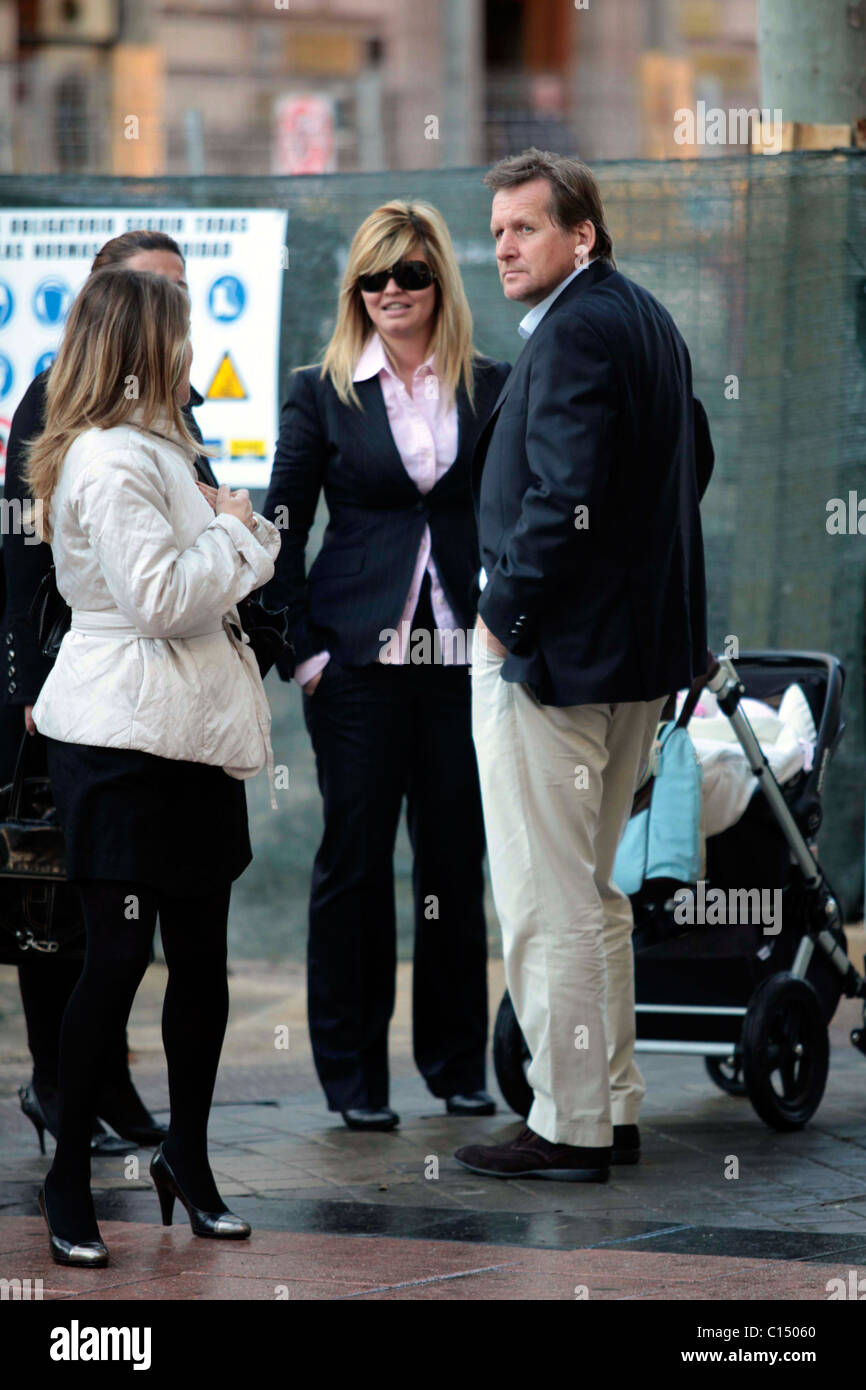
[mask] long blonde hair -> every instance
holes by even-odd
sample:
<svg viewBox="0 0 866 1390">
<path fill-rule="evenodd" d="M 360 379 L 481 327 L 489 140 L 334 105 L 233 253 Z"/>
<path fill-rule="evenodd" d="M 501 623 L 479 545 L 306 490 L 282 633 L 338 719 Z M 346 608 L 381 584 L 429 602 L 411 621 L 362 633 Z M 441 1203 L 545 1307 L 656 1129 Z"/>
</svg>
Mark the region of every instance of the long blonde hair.
<svg viewBox="0 0 866 1390">
<path fill-rule="evenodd" d="M 357 283 L 359 276 L 390 268 L 416 246 L 422 247 L 436 278 L 436 314 L 430 345 L 445 398 L 451 401 L 461 381 L 472 404 L 473 400 L 473 359 L 478 355 L 472 345 L 472 317 L 447 225 L 439 212 L 429 203 L 394 200 L 376 209 L 364 220 L 353 238 L 339 294 L 336 326 L 321 363 L 321 377 L 329 376 L 340 399 L 360 408 L 360 401 L 353 385 L 354 369 L 374 328 Z"/>
<path fill-rule="evenodd" d="M 186 292 L 163 275 L 116 265 L 92 273 L 80 290 L 70 310 L 61 345 L 47 377 L 44 431 L 28 444 L 24 480 L 40 511 L 42 539 L 50 541 L 49 507 L 67 451 L 78 435 L 92 428 L 108 429 L 125 423 L 137 407 L 143 408 L 135 427 L 146 430 L 167 414 L 175 435 L 190 447 L 193 455 L 205 451 L 189 431 L 175 397 L 184 369 L 184 353 L 189 330 L 190 303 Z"/>
</svg>

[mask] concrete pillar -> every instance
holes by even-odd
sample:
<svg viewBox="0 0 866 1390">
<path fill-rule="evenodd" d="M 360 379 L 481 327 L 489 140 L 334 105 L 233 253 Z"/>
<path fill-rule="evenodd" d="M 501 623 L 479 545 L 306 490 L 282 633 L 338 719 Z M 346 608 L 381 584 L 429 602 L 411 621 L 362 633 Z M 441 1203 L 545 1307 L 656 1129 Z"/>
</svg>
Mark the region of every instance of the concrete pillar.
<svg viewBox="0 0 866 1390">
<path fill-rule="evenodd" d="M 118 16 L 118 41 L 111 51 L 111 126 L 110 131 L 111 169 L 112 173 L 146 177 L 158 176 L 165 172 L 165 108 L 163 55 L 155 40 L 154 7 L 135 0 L 120 0 Z"/>
<path fill-rule="evenodd" d="M 441 123 L 440 148 L 441 164 L 445 167 L 467 167 L 480 161 L 480 130 L 483 117 L 482 34 L 482 17 L 480 0 L 441 0 L 443 35 L 443 118 Z"/>
<path fill-rule="evenodd" d="M 760 107 L 781 108 L 784 122 L 852 125 L 866 114 L 866 0 L 853 4 L 846 0 L 759 0 L 758 22 L 761 86 Z"/>
<path fill-rule="evenodd" d="M 16 5 L 10 0 L 0 0 L 0 173 L 5 174 L 15 172 L 14 151 L 15 97 L 15 67 L 17 52 L 18 18 Z"/>
</svg>

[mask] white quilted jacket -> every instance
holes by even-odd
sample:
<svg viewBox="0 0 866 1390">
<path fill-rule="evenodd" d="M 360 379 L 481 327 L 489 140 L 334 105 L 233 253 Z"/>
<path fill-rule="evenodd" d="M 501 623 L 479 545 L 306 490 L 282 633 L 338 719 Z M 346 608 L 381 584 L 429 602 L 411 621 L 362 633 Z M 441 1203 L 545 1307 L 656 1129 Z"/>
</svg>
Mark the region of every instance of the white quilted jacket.
<svg viewBox="0 0 866 1390">
<path fill-rule="evenodd" d="M 61 741 L 146 751 L 163 757 L 219 765 L 233 778 L 250 779 L 267 764 L 274 806 L 270 711 L 255 658 L 240 625 L 235 603 L 271 579 L 281 539 L 276 528 L 257 513 L 255 534 L 234 516 L 215 514 L 196 485 L 196 473 L 186 445 L 173 439 L 167 416 L 154 426 L 161 437 L 141 429 L 134 423 L 106 430 L 91 428 L 77 437 L 65 456 L 50 512 L 58 589 L 73 611 L 72 624 L 32 712 L 41 733 Z"/>
</svg>

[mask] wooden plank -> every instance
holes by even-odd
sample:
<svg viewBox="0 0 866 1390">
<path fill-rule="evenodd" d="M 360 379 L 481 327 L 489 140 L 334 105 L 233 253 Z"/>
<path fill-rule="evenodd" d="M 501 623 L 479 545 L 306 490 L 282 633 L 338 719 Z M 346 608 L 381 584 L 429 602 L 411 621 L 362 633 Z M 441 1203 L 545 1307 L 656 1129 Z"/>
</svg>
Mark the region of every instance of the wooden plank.
<svg viewBox="0 0 866 1390">
<path fill-rule="evenodd" d="M 766 135 L 767 144 L 761 140 L 759 132 L 753 130 L 752 153 L 770 154 L 800 150 L 825 150 L 840 147 L 846 147 L 852 145 L 852 129 L 848 124 L 781 122 L 781 141 L 772 121 Z M 780 150 L 774 147 L 780 143 Z"/>
</svg>

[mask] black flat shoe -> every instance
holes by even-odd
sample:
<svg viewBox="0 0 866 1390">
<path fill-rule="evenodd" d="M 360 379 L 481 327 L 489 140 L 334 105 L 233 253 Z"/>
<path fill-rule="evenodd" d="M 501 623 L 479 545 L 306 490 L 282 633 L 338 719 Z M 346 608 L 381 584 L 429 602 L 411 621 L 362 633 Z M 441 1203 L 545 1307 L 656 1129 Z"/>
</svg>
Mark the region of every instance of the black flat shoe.
<svg viewBox="0 0 866 1390">
<path fill-rule="evenodd" d="M 38 1203 L 48 1229 L 50 1253 L 54 1262 L 62 1265 L 93 1268 L 107 1265 L 109 1260 L 107 1248 L 102 1241 L 74 1243 L 58 1237 L 52 1230 L 46 1207 L 43 1186 L 38 1195 Z"/>
<path fill-rule="evenodd" d="M 613 1143 L 611 1155 L 611 1165 L 627 1165 L 638 1164 L 640 1157 L 640 1144 L 639 1129 L 637 1125 L 614 1125 L 613 1130 Z"/>
<path fill-rule="evenodd" d="M 345 1123 L 350 1129 L 364 1131 L 390 1131 L 400 1124 L 400 1117 L 388 1106 L 377 1108 L 358 1108 L 345 1110 L 340 1113 Z"/>
<path fill-rule="evenodd" d="M 171 1226 L 175 1199 L 179 1199 L 189 1215 L 193 1235 L 213 1238 L 242 1239 L 251 1235 L 251 1225 L 227 1209 L 223 1212 L 208 1212 L 196 1207 L 188 1200 L 180 1186 L 160 1144 L 151 1161 L 150 1174 L 158 1193 L 163 1226 Z"/>
<path fill-rule="evenodd" d="M 451 1115 L 478 1116 L 493 1115 L 496 1111 L 496 1106 L 492 1097 L 483 1090 L 464 1094 L 457 1094 L 447 1098 L 446 1103 L 447 1113 Z"/>
<path fill-rule="evenodd" d="M 31 1121 L 36 1129 L 41 1153 L 45 1154 L 44 1134 L 46 1129 L 56 1140 L 59 1128 L 59 1098 L 56 1092 L 46 1092 L 41 1100 L 32 1085 L 18 1087 L 21 1110 Z M 94 1123 L 91 1139 L 91 1152 L 98 1155 L 124 1155 L 136 1151 L 136 1142 L 110 1135 L 97 1119 Z"/>
</svg>

